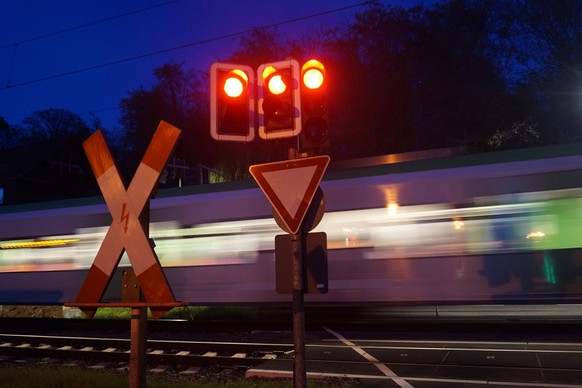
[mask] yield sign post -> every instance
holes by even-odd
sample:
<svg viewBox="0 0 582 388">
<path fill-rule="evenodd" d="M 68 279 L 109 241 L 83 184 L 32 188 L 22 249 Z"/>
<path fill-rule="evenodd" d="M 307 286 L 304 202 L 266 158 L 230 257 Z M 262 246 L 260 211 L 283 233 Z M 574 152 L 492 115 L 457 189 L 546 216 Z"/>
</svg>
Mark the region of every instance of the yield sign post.
<svg viewBox="0 0 582 388">
<path fill-rule="evenodd" d="M 306 388 L 305 332 L 303 271 L 304 265 L 303 248 L 304 238 L 301 226 L 321 180 L 330 160 L 327 155 L 251 166 L 249 171 L 267 197 L 283 225 L 283 229 L 291 234 L 292 280 L 293 320 L 294 342 L 294 388 Z"/>
<path fill-rule="evenodd" d="M 150 242 L 149 237 L 139 219 L 149 198 L 182 131 L 162 120 L 159 125 L 127 191 L 105 141 L 102 132 L 98 131 L 83 143 L 84 148 L 113 220 L 78 295 L 76 303 L 81 304 L 98 303 L 106 290 L 110 278 L 125 250 L 135 272 L 146 300 L 150 307 L 152 314 L 156 319 L 164 315 L 170 308 L 162 306 L 176 301 Z M 81 307 L 87 316 L 92 317 L 98 307 Z"/>
</svg>

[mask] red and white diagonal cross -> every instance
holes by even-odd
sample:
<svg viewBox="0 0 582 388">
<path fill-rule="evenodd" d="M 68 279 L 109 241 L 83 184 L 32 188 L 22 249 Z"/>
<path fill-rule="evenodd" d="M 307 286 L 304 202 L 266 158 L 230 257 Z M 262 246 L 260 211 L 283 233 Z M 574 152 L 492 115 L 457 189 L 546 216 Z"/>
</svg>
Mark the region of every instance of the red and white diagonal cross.
<svg viewBox="0 0 582 388">
<path fill-rule="evenodd" d="M 165 277 L 153 248 L 139 218 L 181 133 L 179 129 L 162 121 L 158 127 L 127 191 L 124 185 L 101 132 L 97 131 L 82 144 L 84 148 L 113 220 L 77 297 L 77 303 L 95 303 L 99 302 L 108 285 L 111 275 L 117 266 L 125 249 L 147 302 L 159 304 L 176 302 Z M 162 316 L 169 308 L 157 308 L 151 308 L 154 319 Z M 96 308 L 91 307 L 82 309 L 90 317 L 94 315 Z"/>
</svg>

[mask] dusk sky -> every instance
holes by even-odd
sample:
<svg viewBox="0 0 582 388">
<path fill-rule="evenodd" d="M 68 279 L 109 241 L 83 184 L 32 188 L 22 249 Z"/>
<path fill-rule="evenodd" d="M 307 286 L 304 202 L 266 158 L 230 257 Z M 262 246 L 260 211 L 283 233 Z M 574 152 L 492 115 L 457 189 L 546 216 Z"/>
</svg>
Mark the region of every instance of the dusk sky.
<svg viewBox="0 0 582 388">
<path fill-rule="evenodd" d="M 305 30 L 333 26 L 350 21 L 355 13 L 366 9 L 359 0 L 288 0 L 280 1 L 258 0 L 87 0 L 80 1 L 62 0 L 1 0 L 0 5 L 0 114 L 10 124 L 21 124 L 22 120 L 37 110 L 56 108 L 68 109 L 90 122 L 91 112 L 97 116 L 105 129 L 119 128 L 119 102 L 130 91 L 142 85 L 149 88 L 154 80 L 153 69 L 167 63 L 183 63 L 185 69 L 208 71 L 210 63 L 228 58 L 241 36 L 231 36 L 253 28 L 283 23 L 276 29 L 288 37 Z M 406 7 L 425 2 L 421 0 L 384 0 L 383 4 Z M 296 22 L 285 23 L 295 19 L 304 19 Z M 334 10 L 339 11 L 316 16 Z"/>
</svg>

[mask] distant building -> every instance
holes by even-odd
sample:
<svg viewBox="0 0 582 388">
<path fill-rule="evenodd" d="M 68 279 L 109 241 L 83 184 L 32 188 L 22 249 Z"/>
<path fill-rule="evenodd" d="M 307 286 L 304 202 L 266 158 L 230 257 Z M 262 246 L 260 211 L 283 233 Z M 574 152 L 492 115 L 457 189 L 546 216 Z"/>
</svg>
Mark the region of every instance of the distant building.
<svg viewBox="0 0 582 388">
<path fill-rule="evenodd" d="M 0 205 L 7 205 L 57 199 L 61 199 L 100 194 L 95 178 L 85 155 L 80 140 L 53 140 L 18 148 L 0 151 Z"/>
</svg>

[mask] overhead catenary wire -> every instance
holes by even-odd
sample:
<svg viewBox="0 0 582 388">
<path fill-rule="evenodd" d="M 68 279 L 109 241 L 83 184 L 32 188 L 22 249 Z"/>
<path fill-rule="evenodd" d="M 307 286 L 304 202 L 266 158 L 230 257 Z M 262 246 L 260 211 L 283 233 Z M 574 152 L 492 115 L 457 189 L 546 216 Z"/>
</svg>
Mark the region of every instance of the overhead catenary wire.
<svg viewBox="0 0 582 388">
<path fill-rule="evenodd" d="M 86 28 L 95 25 L 100 24 L 120 18 L 162 7 L 183 0 L 169 0 L 164 2 L 126 12 L 116 15 L 93 21 L 88 22 L 78 25 L 46 33 L 29 38 L 6 44 L 0 46 L 0 49 L 11 47 L 16 47 L 23 44 L 48 38 L 54 36 L 78 30 Z"/>
<path fill-rule="evenodd" d="M 221 40 L 232 38 L 250 33 L 255 30 L 263 30 L 294 23 L 343 11 L 354 8 L 370 4 L 366 1 L 316 13 L 269 24 L 258 27 L 199 40 L 181 45 L 124 58 L 108 62 L 60 73 L 12 84 L 8 83 L 4 87 L 0 87 L 0 91 L 38 83 L 54 79 L 73 75 L 85 72 L 93 71 L 98 69 L 120 64 L 141 59 L 188 48 Z"/>
<path fill-rule="evenodd" d="M 10 84 L 11 79 L 18 48 L 19 47 L 27 43 L 44 39 L 58 35 L 82 29 L 95 25 L 104 23 L 113 20 L 129 16 L 135 14 L 147 11 L 174 3 L 182 0 L 169 0 L 164 2 L 141 8 L 129 11 L 102 19 L 91 21 L 75 26 L 42 34 L 36 36 L 0 46 L 0 50 L 11 47 L 13 48 L 12 58 L 10 64 L 7 78 L 6 89 L 15 86 Z"/>
</svg>

